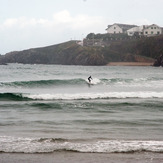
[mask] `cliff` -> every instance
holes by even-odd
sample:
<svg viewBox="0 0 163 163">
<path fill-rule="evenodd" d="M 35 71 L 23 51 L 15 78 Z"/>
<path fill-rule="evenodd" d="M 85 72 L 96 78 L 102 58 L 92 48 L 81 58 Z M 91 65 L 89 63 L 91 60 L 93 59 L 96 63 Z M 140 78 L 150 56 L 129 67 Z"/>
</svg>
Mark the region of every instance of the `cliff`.
<svg viewBox="0 0 163 163">
<path fill-rule="evenodd" d="M 73 65 L 103 65 L 107 63 L 104 59 L 101 53 L 102 49 L 102 48 L 83 47 L 77 44 L 76 41 L 70 41 L 68 42 L 63 43 L 56 45 L 49 46 L 47 47 L 30 49 L 22 51 L 10 52 L 0 58 L 0 63 L 14 63 L 33 64 L 54 64 Z"/>
<path fill-rule="evenodd" d="M 163 53 L 163 36 L 157 36 L 157 37 L 137 39 L 135 40 L 112 41 L 109 45 L 104 47 L 98 46 L 81 46 L 76 43 L 76 41 L 71 41 L 59 44 L 40 48 L 36 48 L 20 51 L 10 52 L 3 56 L 0 56 L 0 64 L 8 63 L 12 63 L 35 64 L 52 64 L 75 65 L 105 65 L 111 62 L 154 62 L 154 58 L 156 58 Z"/>
</svg>

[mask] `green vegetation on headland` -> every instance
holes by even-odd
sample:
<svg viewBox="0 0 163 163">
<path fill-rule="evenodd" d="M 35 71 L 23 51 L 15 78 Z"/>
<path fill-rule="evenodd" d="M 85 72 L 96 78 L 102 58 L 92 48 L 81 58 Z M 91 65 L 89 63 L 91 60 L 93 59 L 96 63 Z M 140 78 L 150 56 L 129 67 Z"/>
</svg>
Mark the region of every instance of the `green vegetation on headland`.
<svg viewBox="0 0 163 163">
<path fill-rule="evenodd" d="M 105 45 L 97 46 L 94 44 L 91 46 L 82 46 L 77 44 L 77 41 L 71 41 L 55 45 L 40 48 L 36 48 L 20 51 L 11 52 L 0 56 L 0 64 L 12 63 L 35 64 L 52 64 L 75 65 L 105 65 L 111 62 L 152 62 L 162 54 L 163 54 L 163 35 L 152 37 L 148 37 L 138 38 L 134 37 L 133 39 L 125 36 L 121 37 L 118 35 L 113 37 L 107 34 L 101 35 L 93 35 L 92 39 L 93 43 L 98 39 L 103 41 Z M 91 35 L 87 36 L 88 43 L 90 39 Z"/>
</svg>

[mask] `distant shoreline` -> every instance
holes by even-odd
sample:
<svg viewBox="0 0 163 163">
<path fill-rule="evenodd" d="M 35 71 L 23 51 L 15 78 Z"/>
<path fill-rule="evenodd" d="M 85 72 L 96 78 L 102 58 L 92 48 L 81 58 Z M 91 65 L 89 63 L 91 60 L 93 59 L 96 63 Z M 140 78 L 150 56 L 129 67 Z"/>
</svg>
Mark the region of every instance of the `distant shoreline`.
<svg viewBox="0 0 163 163">
<path fill-rule="evenodd" d="M 109 66 L 153 66 L 153 62 L 110 62 L 106 65 Z"/>
</svg>

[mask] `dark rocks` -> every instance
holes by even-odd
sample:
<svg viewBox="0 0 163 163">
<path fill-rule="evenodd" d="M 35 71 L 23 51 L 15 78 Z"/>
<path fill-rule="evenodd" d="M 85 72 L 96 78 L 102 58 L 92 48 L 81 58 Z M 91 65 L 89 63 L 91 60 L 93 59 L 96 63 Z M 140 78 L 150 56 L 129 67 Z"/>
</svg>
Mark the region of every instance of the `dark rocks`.
<svg viewBox="0 0 163 163">
<path fill-rule="evenodd" d="M 153 65 L 153 66 L 158 67 L 162 66 L 163 68 L 163 54 L 161 54 L 156 60 Z"/>
</svg>

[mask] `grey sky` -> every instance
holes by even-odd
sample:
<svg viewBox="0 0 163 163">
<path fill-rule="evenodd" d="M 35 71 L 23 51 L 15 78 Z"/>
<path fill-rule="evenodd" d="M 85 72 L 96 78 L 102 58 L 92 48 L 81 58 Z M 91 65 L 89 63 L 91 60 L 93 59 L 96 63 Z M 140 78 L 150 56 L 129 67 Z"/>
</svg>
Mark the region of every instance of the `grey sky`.
<svg viewBox="0 0 163 163">
<path fill-rule="evenodd" d="M 156 24 L 163 27 L 163 18 L 162 20 L 163 12 L 162 8 L 163 4 L 163 0 L 95 0 L 0 0 L 0 54 L 4 54 L 11 51 L 20 50 L 37 47 L 45 46 L 55 44 L 67 41 L 73 39 L 81 39 L 91 32 L 98 33 L 105 33 L 108 24 L 119 23 L 142 25 L 145 24 Z"/>
</svg>

